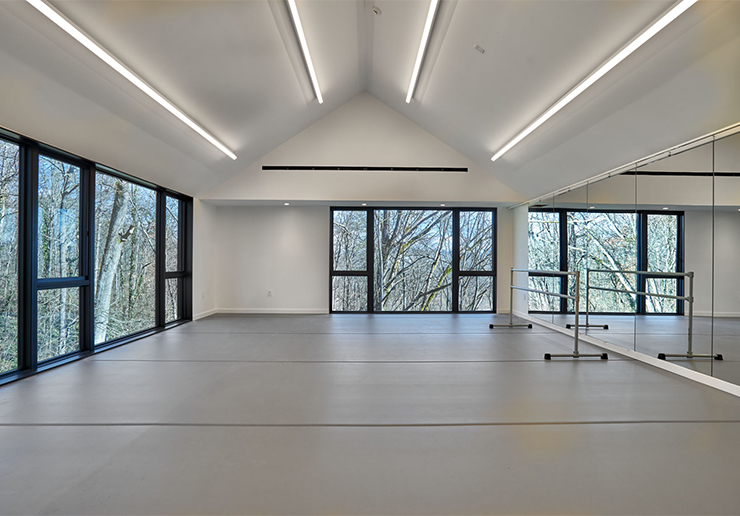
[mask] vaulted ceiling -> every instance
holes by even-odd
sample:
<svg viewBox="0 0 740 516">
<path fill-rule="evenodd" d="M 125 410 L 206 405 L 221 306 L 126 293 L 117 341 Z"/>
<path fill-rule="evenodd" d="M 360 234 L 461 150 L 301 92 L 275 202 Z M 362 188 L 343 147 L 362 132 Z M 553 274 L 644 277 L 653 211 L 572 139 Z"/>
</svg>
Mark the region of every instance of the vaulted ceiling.
<svg viewBox="0 0 740 516">
<path fill-rule="evenodd" d="M 195 1 L 55 0 L 53 6 L 238 154 L 234 162 L 194 134 L 23 1 L 5 1 L 0 8 L 0 125 L 197 196 L 215 187 L 362 92 L 368 92 L 526 197 L 539 195 L 740 120 L 740 1 L 702 0 L 528 138 L 496 162 L 489 161 L 494 152 L 674 4 L 664 0 L 442 0 L 415 98 L 407 105 L 405 97 L 428 6 L 428 0 L 296 0 L 325 102 L 316 102 L 282 0 Z"/>
</svg>

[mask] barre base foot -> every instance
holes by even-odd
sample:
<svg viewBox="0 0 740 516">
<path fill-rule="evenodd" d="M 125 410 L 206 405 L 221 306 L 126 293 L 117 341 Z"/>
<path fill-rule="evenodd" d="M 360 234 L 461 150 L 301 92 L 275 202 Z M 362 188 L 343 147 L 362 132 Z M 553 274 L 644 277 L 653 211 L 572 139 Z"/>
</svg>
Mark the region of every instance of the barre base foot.
<svg viewBox="0 0 740 516">
<path fill-rule="evenodd" d="M 579 328 L 601 328 L 605 330 L 608 330 L 609 328 L 607 324 L 603 325 L 587 324 L 589 325 L 578 325 Z M 566 329 L 571 329 L 575 327 L 575 325 L 573 324 L 566 324 Z"/>
<path fill-rule="evenodd" d="M 704 359 L 712 359 L 722 361 L 724 357 L 720 354 L 696 354 L 692 353 L 680 354 L 673 354 L 659 353 L 657 358 L 661 360 L 666 360 L 669 358 L 676 358 L 697 359 L 695 358 Z"/>
<path fill-rule="evenodd" d="M 500 328 L 525 328 L 532 329 L 534 325 L 530 324 L 511 324 L 513 325 L 507 324 L 489 324 L 489 329 Z"/>
<path fill-rule="evenodd" d="M 547 353 L 543 356 L 545 360 L 550 360 L 553 358 L 571 358 L 575 359 L 586 358 L 594 358 L 598 357 L 602 360 L 608 360 L 608 353 L 586 354 L 579 353 L 561 354 L 555 354 Z"/>
</svg>

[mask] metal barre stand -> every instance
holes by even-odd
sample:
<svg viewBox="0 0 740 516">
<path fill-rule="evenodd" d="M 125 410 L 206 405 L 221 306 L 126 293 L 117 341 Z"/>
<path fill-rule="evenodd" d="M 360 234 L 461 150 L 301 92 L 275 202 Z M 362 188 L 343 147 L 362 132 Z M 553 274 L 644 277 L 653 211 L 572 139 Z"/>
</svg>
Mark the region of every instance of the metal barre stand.
<svg viewBox="0 0 740 516">
<path fill-rule="evenodd" d="M 663 360 L 670 358 L 686 358 L 690 359 L 701 358 L 705 358 L 719 360 L 723 360 L 722 354 L 705 354 L 693 353 L 693 324 L 694 284 L 694 271 L 679 273 L 658 273 L 647 271 L 630 271 L 587 269 L 587 300 L 589 290 L 597 290 L 655 297 L 679 300 L 688 302 L 689 307 L 688 334 L 688 349 L 686 354 L 675 354 L 659 353 L 657 358 Z M 590 272 L 601 273 L 621 273 L 643 275 L 653 275 L 658 274 L 662 276 L 675 277 L 689 277 L 689 296 L 677 296 L 666 294 L 662 294 L 597 287 L 590 286 Z M 588 325 L 588 308 L 587 306 L 586 317 Z"/>
<path fill-rule="evenodd" d="M 574 351 L 569 354 L 557 354 L 545 353 L 544 360 L 550 360 L 553 358 L 572 358 L 576 359 L 588 357 L 597 357 L 603 360 L 608 360 L 608 353 L 584 354 L 579 352 L 579 334 L 578 330 L 579 304 L 579 288 L 580 272 L 552 271 L 521 269 L 512 268 L 511 273 L 510 296 L 510 321 L 508 325 L 504 324 L 495 325 L 490 323 L 488 328 L 505 327 L 511 328 L 516 327 L 525 327 L 532 328 L 532 324 L 525 324 L 513 325 L 513 291 L 518 290 L 543 294 L 567 299 L 574 300 L 575 305 Z M 537 273 L 544 273 L 559 276 L 575 276 L 576 284 L 576 292 L 574 297 L 570 295 L 515 286 L 513 283 L 514 272 Z"/>
</svg>

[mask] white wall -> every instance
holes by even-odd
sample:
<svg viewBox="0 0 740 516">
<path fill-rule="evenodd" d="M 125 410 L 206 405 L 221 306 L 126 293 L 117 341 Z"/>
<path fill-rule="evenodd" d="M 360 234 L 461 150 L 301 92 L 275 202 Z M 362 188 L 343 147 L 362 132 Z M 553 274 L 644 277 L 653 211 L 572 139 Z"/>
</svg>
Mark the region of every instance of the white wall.
<svg viewBox="0 0 740 516">
<path fill-rule="evenodd" d="M 528 206 L 521 206 L 512 210 L 508 210 L 512 213 L 513 221 L 513 230 L 512 251 L 513 261 L 512 266 L 521 269 L 528 269 Z M 528 311 L 527 296 L 525 292 L 521 291 L 515 291 L 513 296 L 514 312 L 522 312 L 526 313 Z M 523 287 L 527 287 L 528 283 L 526 274 L 518 273 L 514 277 L 514 284 Z M 500 270 L 499 275 L 501 282 L 506 283 L 507 289 L 510 283 L 510 277 L 506 275 L 509 271 Z"/>
<path fill-rule="evenodd" d="M 224 207 L 215 207 L 212 228 L 216 242 L 216 252 L 211 266 L 215 274 L 216 298 L 215 311 L 222 313 L 327 313 L 329 308 L 329 207 Z M 268 290 L 272 290 L 272 296 L 268 296 Z"/>
<path fill-rule="evenodd" d="M 714 212 L 714 246 L 712 244 L 713 237 L 712 226 L 712 212 L 708 210 L 691 210 L 685 212 L 685 236 L 686 240 L 685 259 L 686 271 L 695 271 L 695 315 L 708 316 L 712 314 L 712 294 L 714 294 L 714 315 L 718 317 L 740 317 L 740 240 L 740 211 L 718 210 Z M 712 291 L 712 266 L 714 262 L 714 291 Z"/>
<path fill-rule="evenodd" d="M 410 202 L 513 203 L 524 199 L 488 172 L 371 95 L 363 93 L 248 166 L 245 170 L 204 195 L 204 199 L 227 201 L 299 200 L 333 202 Z M 262 171 L 262 165 L 323 166 L 425 167 L 468 167 L 468 172 L 315 171 Z"/>
<path fill-rule="evenodd" d="M 217 219 L 217 207 L 203 202 L 194 198 L 193 226 L 193 319 L 198 319 L 215 313 L 217 298 L 216 272 L 217 268 L 216 259 L 220 251 L 218 247 L 220 243 L 216 231 L 218 226 Z"/>
</svg>

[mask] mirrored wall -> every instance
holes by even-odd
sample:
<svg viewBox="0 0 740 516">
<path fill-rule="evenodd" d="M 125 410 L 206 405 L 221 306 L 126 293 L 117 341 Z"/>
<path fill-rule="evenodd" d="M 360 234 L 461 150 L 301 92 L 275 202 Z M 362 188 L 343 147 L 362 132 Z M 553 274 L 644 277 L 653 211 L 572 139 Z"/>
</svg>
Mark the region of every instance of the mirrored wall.
<svg viewBox="0 0 740 516">
<path fill-rule="evenodd" d="M 580 272 L 580 332 L 740 385 L 740 212 L 740 134 L 727 131 L 639 163 L 631 169 L 529 206 L 529 269 Z M 575 322 L 573 300 L 529 294 L 529 309 L 531 314 L 562 326 Z M 575 278 L 534 273 L 530 275 L 530 288 L 575 294 Z"/>
</svg>

